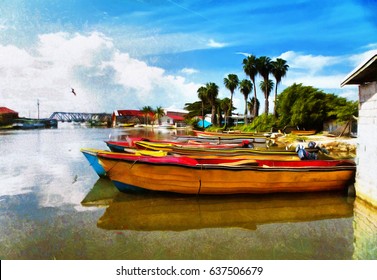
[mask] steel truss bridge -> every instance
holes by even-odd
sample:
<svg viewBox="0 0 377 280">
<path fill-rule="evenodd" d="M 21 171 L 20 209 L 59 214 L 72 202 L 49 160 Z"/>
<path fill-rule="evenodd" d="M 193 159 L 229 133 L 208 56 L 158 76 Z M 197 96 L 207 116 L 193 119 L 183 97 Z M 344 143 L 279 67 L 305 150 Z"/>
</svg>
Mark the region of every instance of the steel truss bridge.
<svg viewBox="0 0 377 280">
<path fill-rule="evenodd" d="M 86 113 L 66 112 L 55 112 L 48 118 L 50 119 L 54 119 L 58 121 L 65 122 L 84 122 L 93 121 L 106 122 L 110 122 L 111 120 L 111 114 L 103 113 Z"/>
</svg>

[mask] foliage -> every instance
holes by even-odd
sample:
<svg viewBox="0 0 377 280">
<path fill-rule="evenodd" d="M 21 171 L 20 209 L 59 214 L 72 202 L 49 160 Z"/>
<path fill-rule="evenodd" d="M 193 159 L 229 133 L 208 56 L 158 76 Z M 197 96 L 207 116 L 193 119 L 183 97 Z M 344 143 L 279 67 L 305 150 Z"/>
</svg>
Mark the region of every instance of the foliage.
<svg viewBox="0 0 377 280">
<path fill-rule="evenodd" d="M 296 126 L 300 128 L 322 130 L 323 124 L 326 120 L 334 119 L 345 120 L 349 120 L 353 115 L 357 114 L 357 102 L 347 101 L 345 98 L 339 97 L 333 94 L 327 94 L 320 90 L 310 86 L 304 86 L 301 84 L 294 84 L 287 88 L 278 96 L 277 103 L 278 127 L 291 126 Z"/>
<path fill-rule="evenodd" d="M 194 117 L 201 116 L 202 114 L 202 101 L 195 101 L 197 102 L 190 103 L 186 103 L 184 107 L 184 109 L 188 111 L 189 112 L 186 116 L 187 119 L 190 119 Z M 211 106 L 208 102 L 204 102 L 204 115 L 212 113 L 211 112 Z"/>
<path fill-rule="evenodd" d="M 258 116 L 253 120 L 251 124 L 246 125 L 240 129 L 244 131 L 255 132 L 264 132 L 271 131 L 276 125 L 277 121 L 274 115 L 272 114 L 263 114 L 259 116 Z"/>
</svg>

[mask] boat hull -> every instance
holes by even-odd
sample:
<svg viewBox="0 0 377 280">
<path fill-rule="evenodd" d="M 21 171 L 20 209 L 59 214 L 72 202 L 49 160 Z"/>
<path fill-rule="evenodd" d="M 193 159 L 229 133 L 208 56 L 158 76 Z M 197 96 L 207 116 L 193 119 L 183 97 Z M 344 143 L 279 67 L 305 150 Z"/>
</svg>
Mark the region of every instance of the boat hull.
<svg viewBox="0 0 377 280">
<path fill-rule="evenodd" d="M 230 163 L 218 164 L 198 164 L 194 166 L 190 165 L 169 163 L 153 163 L 140 161 L 118 160 L 104 157 L 99 155 L 103 164 L 110 167 L 108 175 L 120 191 L 126 191 L 133 187 L 142 188 L 148 190 L 179 193 L 186 194 L 224 194 L 253 193 L 258 194 L 267 193 L 332 191 L 345 189 L 354 179 L 355 170 L 355 166 L 332 166 L 288 167 L 274 167 L 256 166 L 251 162 L 242 166 L 234 165 Z"/>
</svg>

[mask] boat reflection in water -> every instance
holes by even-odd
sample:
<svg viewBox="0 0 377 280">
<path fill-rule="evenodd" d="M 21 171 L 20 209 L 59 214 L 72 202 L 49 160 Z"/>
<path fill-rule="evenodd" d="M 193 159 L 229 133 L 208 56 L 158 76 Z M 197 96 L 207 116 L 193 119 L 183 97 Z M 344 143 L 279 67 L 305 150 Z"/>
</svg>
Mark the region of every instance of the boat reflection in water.
<svg viewBox="0 0 377 280">
<path fill-rule="evenodd" d="M 107 207 L 109 204 L 115 197 L 119 192 L 114 185 L 111 180 L 110 180 L 106 178 L 99 178 L 94 185 L 90 191 L 80 203 L 84 206 L 103 206 Z"/>
<path fill-rule="evenodd" d="M 158 231 L 180 231 L 207 228 L 240 228 L 255 230 L 258 225 L 272 223 L 300 222 L 352 217 L 353 213 L 353 200 L 341 193 L 336 192 L 322 193 L 281 194 L 259 195 L 196 196 L 167 193 L 146 192 L 138 193 L 118 193 L 110 199 L 104 199 L 109 204 L 104 213 L 97 222 L 97 226 L 102 229 L 111 230 Z M 96 191 L 96 185 L 84 200 L 83 205 L 103 205 L 103 200 Z M 111 183 L 104 184 L 105 179 L 100 179 L 97 183 L 97 188 L 100 183 L 108 189 L 112 189 Z M 91 196 L 92 202 L 87 198 Z"/>
</svg>

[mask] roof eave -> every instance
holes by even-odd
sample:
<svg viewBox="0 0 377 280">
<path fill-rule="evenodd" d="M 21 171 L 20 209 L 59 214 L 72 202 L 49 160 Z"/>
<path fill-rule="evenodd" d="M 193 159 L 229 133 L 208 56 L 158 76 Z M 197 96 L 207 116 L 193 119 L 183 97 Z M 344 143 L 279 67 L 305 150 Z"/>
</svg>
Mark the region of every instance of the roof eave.
<svg viewBox="0 0 377 280">
<path fill-rule="evenodd" d="M 363 79 L 363 77 L 360 77 L 362 72 L 366 73 L 364 72 L 369 68 L 371 69 L 376 68 L 377 70 L 377 53 L 357 67 L 348 75 L 346 77 L 341 83 L 341 88 L 345 85 L 355 85 L 362 84 L 366 82 L 369 82 L 377 80 L 377 76 L 376 78 L 371 80 L 370 78 Z"/>
</svg>

